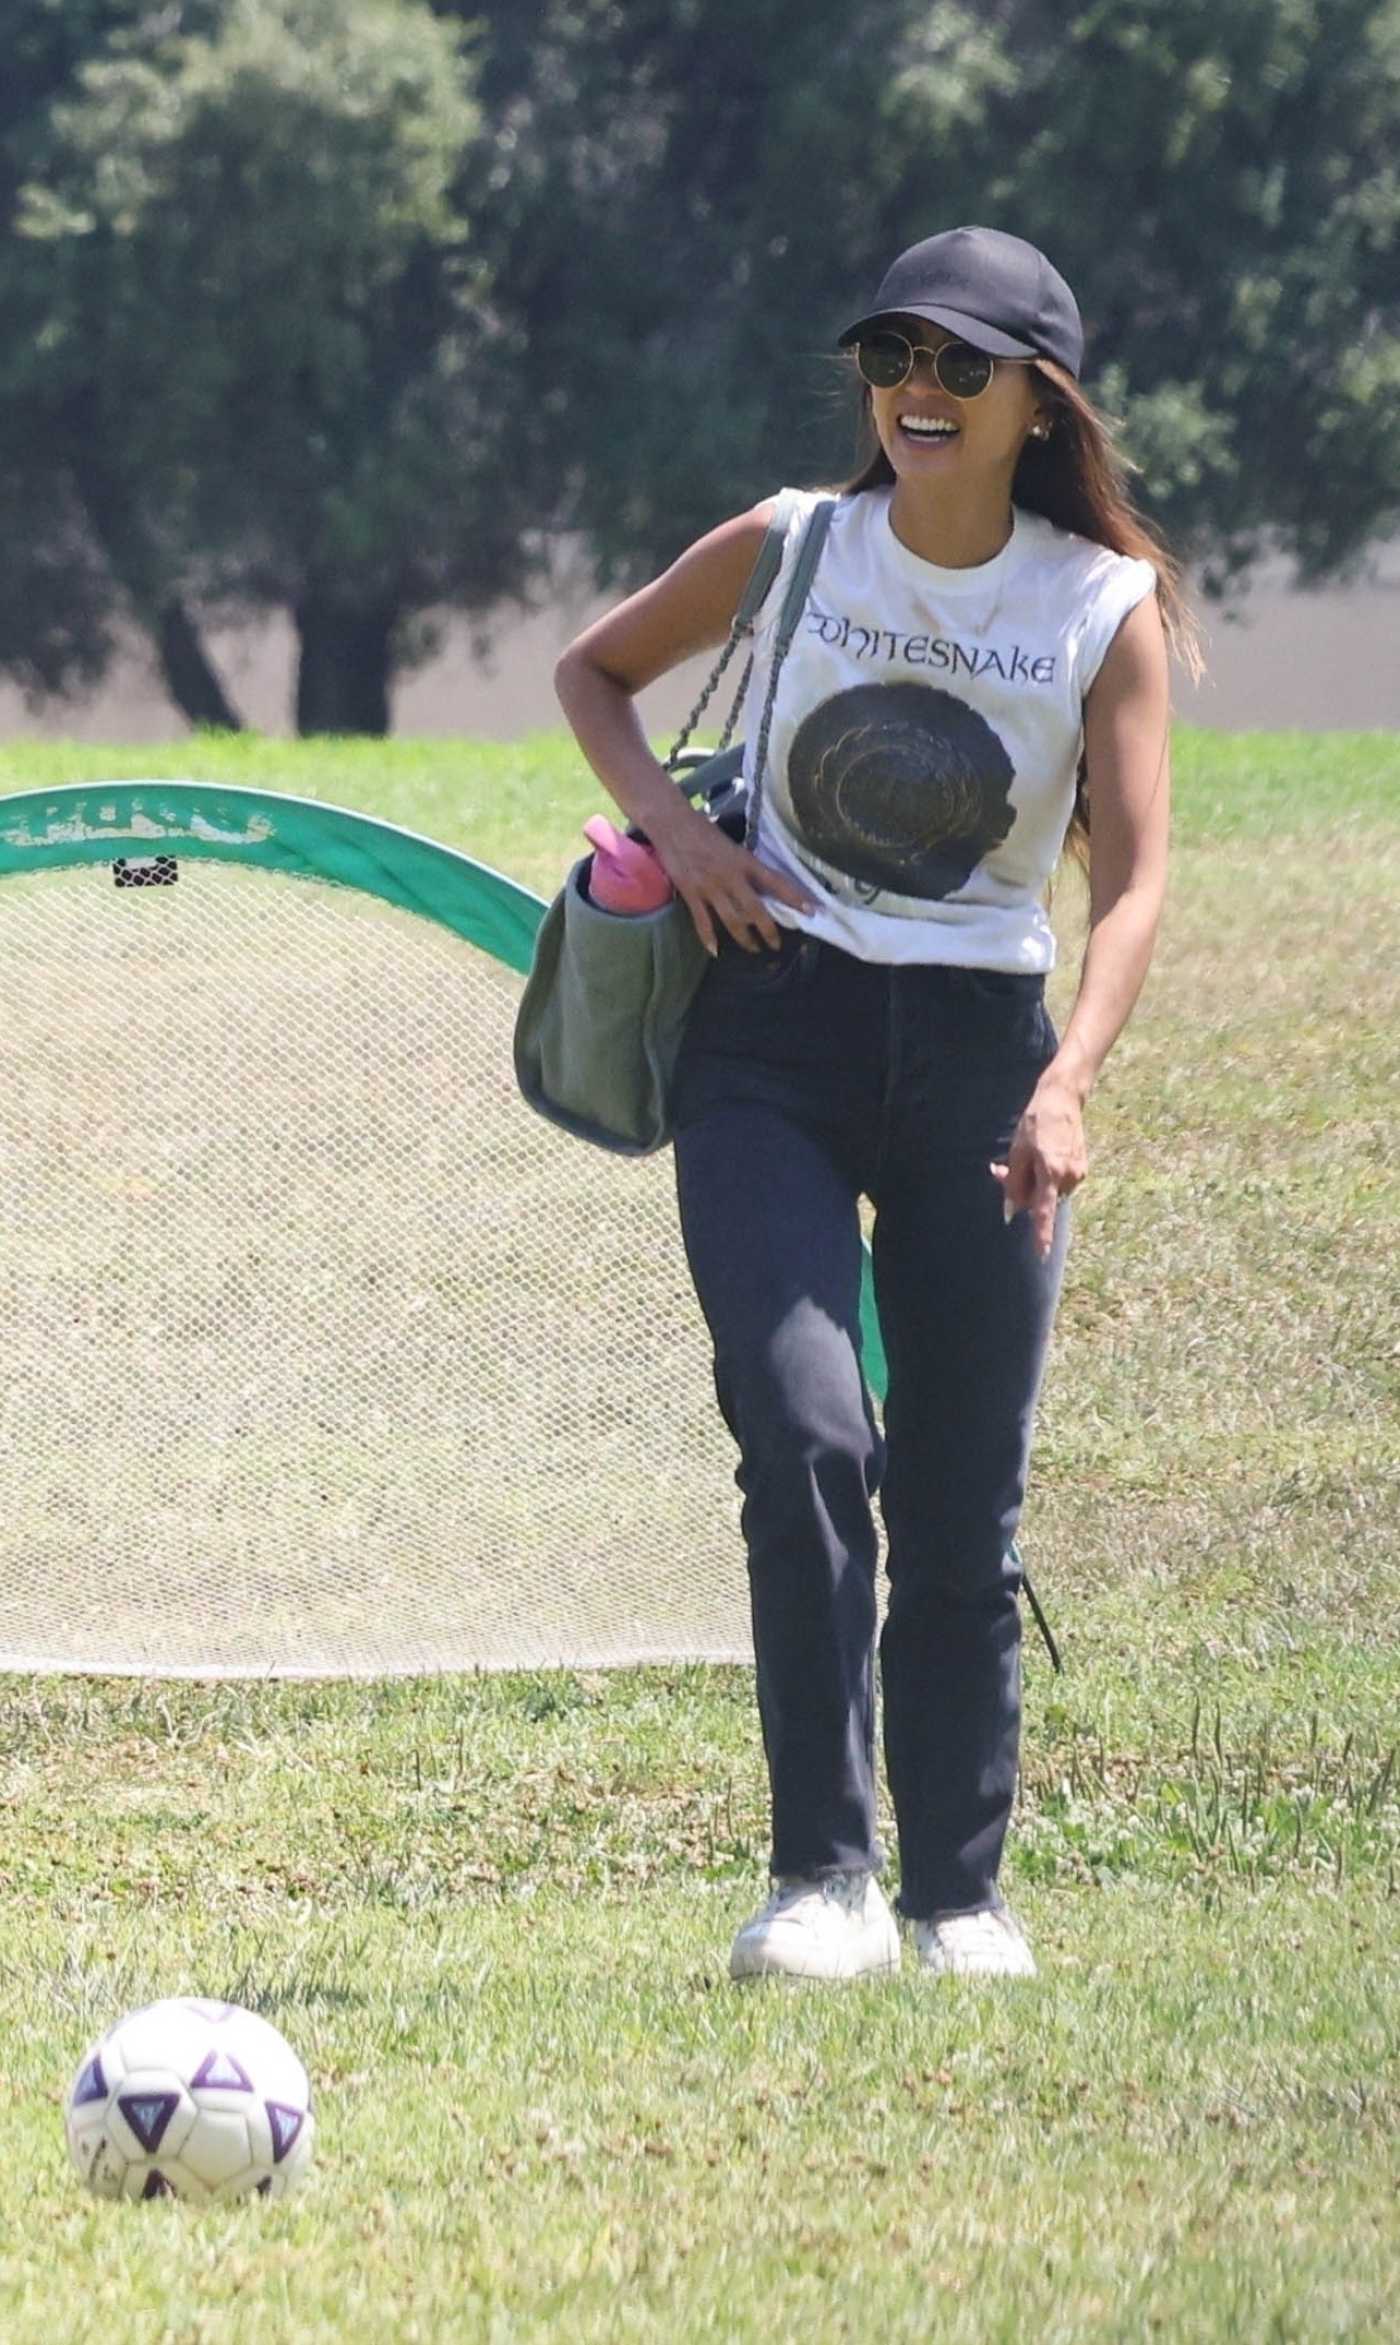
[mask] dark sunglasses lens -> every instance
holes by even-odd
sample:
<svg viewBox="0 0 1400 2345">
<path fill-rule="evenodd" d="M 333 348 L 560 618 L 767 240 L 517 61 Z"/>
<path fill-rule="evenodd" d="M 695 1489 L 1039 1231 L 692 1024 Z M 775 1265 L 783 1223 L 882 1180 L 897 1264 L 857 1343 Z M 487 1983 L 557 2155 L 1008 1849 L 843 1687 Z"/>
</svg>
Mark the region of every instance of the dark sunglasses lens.
<svg viewBox="0 0 1400 2345">
<path fill-rule="evenodd" d="M 936 365 L 937 378 L 950 396 L 961 399 L 972 399 L 985 390 L 992 377 L 994 362 L 991 356 L 964 342 L 951 342 L 939 349 Z"/>
<path fill-rule="evenodd" d="M 863 378 L 874 387 L 892 388 L 903 382 L 910 370 L 912 359 L 911 345 L 902 335 L 892 332 L 880 332 L 863 337 L 857 346 L 857 363 Z"/>
</svg>

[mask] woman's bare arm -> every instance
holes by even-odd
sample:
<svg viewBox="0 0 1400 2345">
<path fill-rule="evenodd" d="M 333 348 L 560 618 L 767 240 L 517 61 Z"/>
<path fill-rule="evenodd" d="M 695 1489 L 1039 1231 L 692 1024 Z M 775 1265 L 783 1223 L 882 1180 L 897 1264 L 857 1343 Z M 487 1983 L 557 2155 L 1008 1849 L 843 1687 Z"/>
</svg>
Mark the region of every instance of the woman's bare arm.
<svg viewBox="0 0 1400 2345">
<path fill-rule="evenodd" d="M 688 804 L 648 745 L 634 703 L 634 695 L 685 659 L 723 643 L 772 516 L 772 499 L 722 524 L 690 547 L 664 574 L 598 619 L 566 648 L 554 672 L 560 703 L 592 769 L 629 819 L 644 830 L 689 909 L 706 950 L 716 951 L 718 922 L 748 949 L 777 944 L 780 933 L 763 898 L 770 895 L 801 910 L 811 903 L 799 886 L 734 843 Z"/>
<path fill-rule="evenodd" d="M 1001 1186 L 1007 1218 L 1028 1210 L 1038 1252 L 1046 1259 L 1052 1249 L 1058 1200 L 1081 1184 L 1089 1167 L 1082 1112 L 1094 1081 L 1137 1000 L 1150 963 L 1165 893 L 1169 834 L 1168 671 L 1163 631 L 1155 596 L 1138 605 L 1119 629 L 1085 700 L 1085 742 L 1090 800 L 1090 934 L 1075 1002 L 1055 1058 L 1045 1067 L 1021 1119 L 1006 1162 L 989 1167 Z"/>
<path fill-rule="evenodd" d="M 1069 1082 L 1083 1103 L 1134 1007 L 1150 965 L 1166 891 L 1170 823 L 1169 690 L 1165 637 L 1155 596 L 1138 604 L 1120 626 L 1085 700 L 1085 744 L 1090 805 L 1090 931 L 1076 1000 L 1048 1077 Z"/>
</svg>

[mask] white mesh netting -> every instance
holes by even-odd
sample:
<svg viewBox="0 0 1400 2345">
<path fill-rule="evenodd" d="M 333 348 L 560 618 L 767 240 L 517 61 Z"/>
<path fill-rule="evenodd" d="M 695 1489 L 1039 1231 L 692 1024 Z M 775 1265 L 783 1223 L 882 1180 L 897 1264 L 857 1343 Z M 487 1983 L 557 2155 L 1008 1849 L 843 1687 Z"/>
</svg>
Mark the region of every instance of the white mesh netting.
<svg viewBox="0 0 1400 2345">
<path fill-rule="evenodd" d="M 625 1163 L 560 1136 L 525 1109 L 514 1089 L 509 1036 L 522 979 L 436 923 L 355 890 L 232 863 L 182 859 L 173 883 L 119 888 L 107 861 L 0 880 L 0 1154 L 7 1234 L 0 1269 L 3 1418 L 0 1514 L 0 1666 L 180 1674 L 341 1674 L 745 1656 L 751 1651 L 730 1442 L 714 1410 L 707 1340 L 679 1247 L 670 1157 Z"/>
</svg>

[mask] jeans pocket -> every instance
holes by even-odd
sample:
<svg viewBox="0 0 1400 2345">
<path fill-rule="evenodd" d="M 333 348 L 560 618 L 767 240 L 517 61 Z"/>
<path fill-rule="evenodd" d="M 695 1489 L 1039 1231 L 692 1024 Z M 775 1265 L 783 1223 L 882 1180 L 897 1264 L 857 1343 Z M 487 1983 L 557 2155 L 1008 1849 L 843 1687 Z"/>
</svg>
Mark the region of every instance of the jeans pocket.
<svg viewBox="0 0 1400 2345">
<path fill-rule="evenodd" d="M 1040 1002 L 1043 998 L 1043 981 L 1038 975 L 979 968 L 962 968 L 958 973 L 964 990 L 977 999 L 1002 1006 Z"/>
<path fill-rule="evenodd" d="M 1046 1048 L 1052 1033 L 1044 1003 L 1044 981 L 1039 975 L 979 969 L 958 969 L 955 990 L 973 1049 L 978 1053 L 1007 1054 L 1019 1060 L 1053 1056 L 1058 1041 Z"/>
<path fill-rule="evenodd" d="M 760 995 L 766 997 L 792 987 L 810 959 L 809 940 L 800 931 L 784 930 L 777 949 L 762 946 L 755 952 L 747 951 L 726 934 L 722 936 L 715 972 L 746 997 Z"/>
</svg>

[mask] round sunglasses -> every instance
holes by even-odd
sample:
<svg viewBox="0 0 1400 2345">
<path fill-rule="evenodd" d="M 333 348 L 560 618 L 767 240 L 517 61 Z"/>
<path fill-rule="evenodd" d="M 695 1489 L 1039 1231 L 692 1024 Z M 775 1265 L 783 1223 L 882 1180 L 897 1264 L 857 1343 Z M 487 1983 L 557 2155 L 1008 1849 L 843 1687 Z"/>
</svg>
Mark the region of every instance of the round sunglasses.
<svg viewBox="0 0 1400 2345">
<path fill-rule="evenodd" d="M 861 337 L 856 346 L 857 365 L 864 380 L 875 388 L 897 389 L 911 377 L 918 355 L 929 357 L 937 384 L 951 397 L 963 402 L 973 399 L 987 390 L 998 364 L 1031 363 L 1026 360 L 1000 360 L 962 340 L 948 341 L 936 349 L 913 341 L 896 329 L 879 329 Z"/>
</svg>

